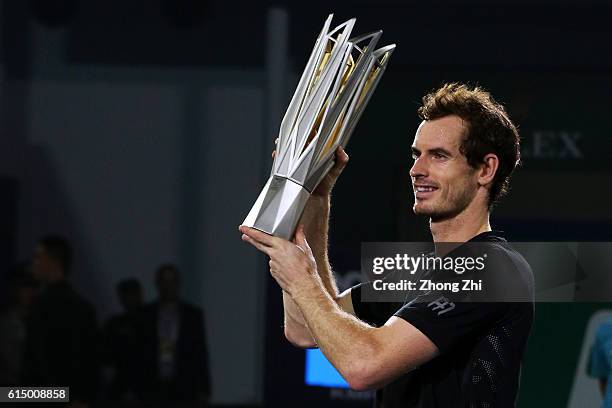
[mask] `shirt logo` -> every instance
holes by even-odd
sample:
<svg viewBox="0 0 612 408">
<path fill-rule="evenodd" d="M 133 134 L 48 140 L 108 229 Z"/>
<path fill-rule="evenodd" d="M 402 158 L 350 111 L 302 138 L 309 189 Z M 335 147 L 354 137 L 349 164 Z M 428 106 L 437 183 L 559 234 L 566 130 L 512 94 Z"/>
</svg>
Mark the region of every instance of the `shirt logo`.
<svg viewBox="0 0 612 408">
<path fill-rule="evenodd" d="M 455 308 L 455 304 L 454 303 L 449 301 L 446 297 L 442 296 L 428 304 L 427 307 L 431 307 L 432 312 L 433 311 L 438 311 L 437 315 L 439 316 L 454 309 Z"/>
</svg>

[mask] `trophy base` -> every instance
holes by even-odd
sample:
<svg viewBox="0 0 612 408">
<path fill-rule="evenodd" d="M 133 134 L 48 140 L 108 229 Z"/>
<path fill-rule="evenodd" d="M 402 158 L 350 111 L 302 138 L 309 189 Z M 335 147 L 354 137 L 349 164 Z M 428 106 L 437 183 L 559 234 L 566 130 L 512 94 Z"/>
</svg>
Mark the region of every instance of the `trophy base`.
<svg viewBox="0 0 612 408">
<path fill-rule="evenodd" d="M 288 239 L 293 237 L 295 229 L 310 196 L 310 194 L 303 186 L 288 178 L 277 175 L 273 175 L 268 180 L 257 199 L 251 210 L 244 221 L 243 225 L 257 229 L 277 237 Z"/>
</svg>

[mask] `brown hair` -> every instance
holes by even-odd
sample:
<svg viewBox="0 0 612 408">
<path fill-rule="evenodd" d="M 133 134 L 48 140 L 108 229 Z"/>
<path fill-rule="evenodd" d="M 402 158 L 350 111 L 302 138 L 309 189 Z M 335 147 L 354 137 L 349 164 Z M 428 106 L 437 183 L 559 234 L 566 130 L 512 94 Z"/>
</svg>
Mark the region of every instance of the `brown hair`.
<svg viewBox="0 0 612 408">
<path fill-rule="evenodd" d="M 508 192 L 510 176 L 520 161 L 520 141 L 517 129 L 508 116 L 503 106 L 494 100 L 490 93 L 479 87 L 470 87 L 466 85 L 457 83 L 448 83 L 423 97 L 423 104 L 418 110 L 419 117 L 423 120 L 432 120 L 451 115 L 457 115 L 467 122 L 467 132 L 460 146 L 461 153 L 465 155 L 470 166 L 475 167 L 482 163 L 485 155 L 491 153 L 496 154 L 500 162 L 493 180 L 489 194 L 489 208 L 491 208 Z"/>
</svg>

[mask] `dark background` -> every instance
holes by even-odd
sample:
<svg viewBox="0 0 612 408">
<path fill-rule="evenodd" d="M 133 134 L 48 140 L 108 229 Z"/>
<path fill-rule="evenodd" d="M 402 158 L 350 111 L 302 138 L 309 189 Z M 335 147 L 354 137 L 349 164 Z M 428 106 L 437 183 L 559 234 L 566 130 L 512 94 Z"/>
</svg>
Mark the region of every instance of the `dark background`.
<svg viewBox="0 0 612 408">
<path fill-rule="evenodd" d="M 439 1 L 429 2 L 395 1 L 273 2 L 170 0 L 111 2 L 68 0 L 1 2 L 0 155 L 1 233 L 0 260 L 5 268 L 31 256 L 37 237 L 54 231 L 70 237 L 75 249 L 74 285 L 94 303 L 101 321 L 118 310 L 112 285 L 120 279 L 134 275 L 144 283 L 148 298 L 153 297 L 153 271 L 163 261 L 177 262 L 183 273 L 184 297 L 205 309 L 215 403 L 223 405 L 297 406 L 296 399 L 360 405 L 354 394 L 331 398 L 329 390 L 303 388 L 303 353 L 283 343 L 280 291 L 267 275 L 266 260 L 241 242 L 237 230 L 269 173 L 269 155 L 285 108 L 326 15 L 335 11 L 334 24 L 357 16 L 354 34 L 384 29 L 382 43 L 397 43 L 397 50 L 347 149 L 352 161 L 335 189 L 330 232 L 332 263 L 340 276 L 358 271 L 360 242 L 430 240 L 426 220 L 412 216 L 409 177 L 409 147 L 419 121 L 415 113 L 423 94 L 448 80 L 482 85 L 506 106 L 522 136 L 523 164 L 514 176 L 511 193 L 492 216 L 493 225 L 516 241 L 612 241 L 611 152 L 612 56 L 610 52 L 612 5 L 604 1 Z M 592 313 L 608 304 L 539 304 L 522 376 L 521 406 L 563 406 L 569 398 L 585 327 Z"/>
</svg>

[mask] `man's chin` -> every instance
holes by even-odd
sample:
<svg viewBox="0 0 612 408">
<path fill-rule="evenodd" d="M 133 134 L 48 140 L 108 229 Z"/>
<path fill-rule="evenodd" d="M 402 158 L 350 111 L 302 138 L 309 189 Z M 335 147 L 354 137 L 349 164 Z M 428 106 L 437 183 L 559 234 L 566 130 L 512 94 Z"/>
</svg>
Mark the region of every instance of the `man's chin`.
<svg viewBox="0 0 612 408">
<path fill-rule="evenodd" d="M 430 217 L 431 215 L 437 213 L 432 208 L 425 206 L 421 204 L 415 204 L 413 207 L 413 211 L 415 215 L 419 215 L 426 216 Z"/>
<path fill-rule="evenodd" d="M 413 211 L 415 215 L 427 217 L 434 221 L 441 220 L 449 217 L 449 214 L 431 207 L 420 205 L 413 205 Z"/>
</svg>

